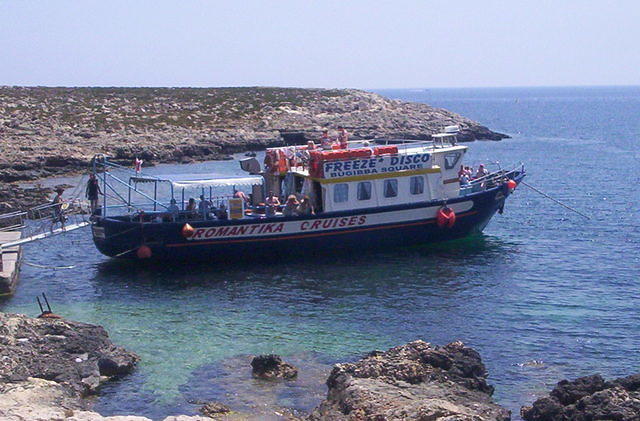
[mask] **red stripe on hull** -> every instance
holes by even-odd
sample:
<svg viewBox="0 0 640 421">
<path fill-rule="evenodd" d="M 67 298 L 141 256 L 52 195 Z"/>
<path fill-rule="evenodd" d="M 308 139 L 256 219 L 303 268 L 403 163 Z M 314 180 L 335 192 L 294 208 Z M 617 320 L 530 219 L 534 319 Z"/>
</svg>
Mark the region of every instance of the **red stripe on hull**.
<svg viewBox="0 0 640 421">
<path fill-rule="evenodd" d="M 275 241 L 317 237 L 333 235 L 341 235 L 369 231 L 389 229 L 399 228 L 431 224 L 435 223 L 436 219 L 430 219 L 430 220 L 401 224 L 379 226 L 340 231 L 323 232 L 297 235 L 263 238 L 254 238 L 227 240 L 223 240 L 200 242 L 179 243 L 173 244 L 166 244 L 165 247 L 184 247 L 204 245 L 252 242 Z M 471 211 L 457 215 L 461 217 L 472 215 L 477 213 L 477 211 Z"/>
</svg>

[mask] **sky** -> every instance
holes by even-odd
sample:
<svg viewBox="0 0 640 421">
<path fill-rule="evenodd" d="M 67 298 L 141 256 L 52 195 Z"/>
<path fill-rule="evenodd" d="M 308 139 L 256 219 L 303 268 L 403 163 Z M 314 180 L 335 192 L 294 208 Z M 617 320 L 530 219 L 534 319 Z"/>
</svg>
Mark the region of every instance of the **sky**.
<svg viewBox="0 0 640 421">
<path fill-rule="evenodd" d="M 282 86 L 367 89 L 461 87 L 624 85 L 640 85 L 640 1 L 542 0 L 531 1 L 425 0 L 366 1 L 248 0 L 231 1 L 163 0 L 0 0 L 0 85 L 93 86 Z"/>
</svg>

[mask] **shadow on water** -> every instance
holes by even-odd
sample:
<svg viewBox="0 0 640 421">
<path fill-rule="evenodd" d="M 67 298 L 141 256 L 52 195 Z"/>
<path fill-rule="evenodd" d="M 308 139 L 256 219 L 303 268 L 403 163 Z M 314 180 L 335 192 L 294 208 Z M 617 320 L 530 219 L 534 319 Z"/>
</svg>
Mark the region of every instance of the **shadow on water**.
<svg viewBox="0 0 640 421">
<path fill-rule="evenodd" d="M 249 262 L 236 261 L 223 264 L 212 264 L 204 262 L 183 262 L 171 261 L 167 262 L 111 259 L 100 262 L 96 266 L 94 281 L 120 283 L 135 279 L 138 284 L 156 287 L 205 286 L 256 279 L 271 280 L 278 280 L 278 273 L 297 273 L 302 277 L 319 273 L 328 274 L 336 274 L 345 269 L 366 269 L 379 273 L 389 273 L 389 268 L 400 271 L 405 264 L 414 268 L 418 267 L 428 273 L 437 273 L 445 268 L 454 269 L 461 261 L 483 263 L 489 264 L 493 261 L 502 259 L 517 251 L 519 244 L 484 235 L 477 235 L 443 243 L 421 245 L 390 250 L 364 253 L 350 252 L 297 257 L 288 261 L 253 260 Z"/>
</svg>

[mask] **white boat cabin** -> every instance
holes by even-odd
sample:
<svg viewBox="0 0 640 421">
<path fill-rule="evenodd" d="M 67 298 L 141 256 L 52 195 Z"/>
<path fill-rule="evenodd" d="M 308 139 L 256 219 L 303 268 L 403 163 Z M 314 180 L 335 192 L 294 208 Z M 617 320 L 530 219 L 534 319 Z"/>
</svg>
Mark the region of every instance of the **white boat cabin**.
<svg viewBox="0 0 640 421">
<path fill-rule="evenodd" d="M 267 149 L 263 175 L 265 179 L 265 193 L 271 192 L 284 198 L 291 194 L 299 196 L 309 196 L 317 211 L 336 211 L 388 206 L 456 197 L 460 195 L 459 170 L 468 147 L 459 145 L 456 139 L 457 127 L 446 127 L 445 133 L 434 135 L 432 141 L 399 140 L 373 141 L 350 141 L 347 148 L 327 150 L 316 149 L 316 145 L 292 146 Z M 251 165 L 242 165 L 247 170 L 256 169 L 255 162 Z"/>
</svg>

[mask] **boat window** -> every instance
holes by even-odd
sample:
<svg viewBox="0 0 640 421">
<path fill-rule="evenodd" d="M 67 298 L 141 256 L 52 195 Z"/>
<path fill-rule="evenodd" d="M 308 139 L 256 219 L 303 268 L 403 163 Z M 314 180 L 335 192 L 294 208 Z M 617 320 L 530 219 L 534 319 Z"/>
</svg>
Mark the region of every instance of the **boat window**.
<svg viewBox="0 0 640 421">
<path fill-rule="evenodd" d="M 348 199 L 348 184 L 344 183 L 340 184 L 336 184 L 334 187 L 334 202 L 337 203 L 346 202 Z"/>
<path fill-rule="evenodd" d="M 368 181 L 364 182 L 362 182 L 358 183 L 357 188 L 357 199 L 360 200 L 370 200 L 371 198 L 372 183 Z"/>
<path fill-rule="evenodd" d="M 398 183 L 397 179 L 387 179 L 389 180 L 384 180 L 384 197 L 390 198 L 391 197 L 396 197 L 398 194 Z"/>
<path fill-rule="evenodd" d="M 422 176 L 414 176 L 410 178 L 410 192 L 412 195 L 416 195 L 421 194 L 424 192 L 424 177 Z"/>
<path fill-rule="evenodd" d="M 445 169 L 451 169 L 455 167 L 463 153 L 459 152 L 453 152 L 445 155 Z"/>
</svg>

